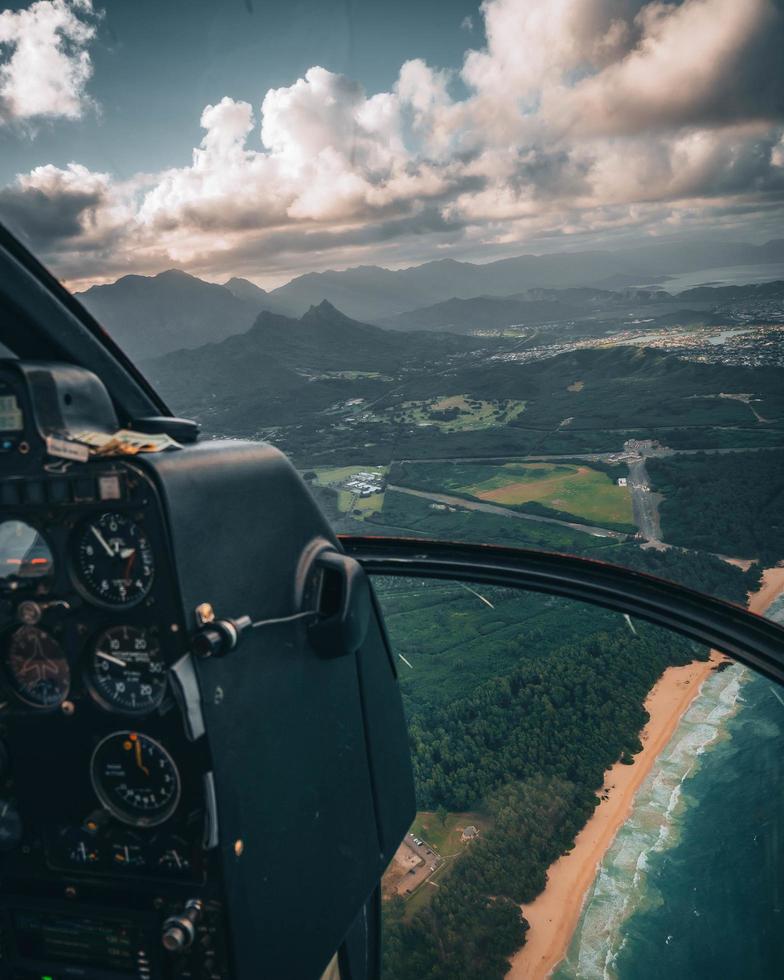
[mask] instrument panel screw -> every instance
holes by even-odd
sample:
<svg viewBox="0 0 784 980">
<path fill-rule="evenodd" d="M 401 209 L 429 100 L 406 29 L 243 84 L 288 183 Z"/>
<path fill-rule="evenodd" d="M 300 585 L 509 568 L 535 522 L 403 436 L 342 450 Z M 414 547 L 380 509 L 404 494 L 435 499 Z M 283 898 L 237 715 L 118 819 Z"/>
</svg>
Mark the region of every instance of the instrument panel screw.
<svg viewBox="0 0 784 980">
<path fill-rule="evenodd" d="M 212 605 L 208 602 L 203 602 L 196 606 L 194 611 L 197 625 L 198 627 L 202 627 L 215 620 L 215 613 Z"/>
<path fill-rule="evenodd" d="M 64 891 L 65 897 L 71 899 L 77 898 L 77 889 L 73 886 L 67 886 Z"/>
<path fill-rule="evenodd" d="M 63 714 L 69 717 L 73 715 L 76 709 L 75 705 L 72 701 L 66 700 L 61 703 L 61 710 Z"/>
<path fill-rule="evenodd" d="M 236 857 L 241 857 L 244 851 L 244 843 L 242 839 L 237 839 L 234 844 L 234 852 Z"/>
<path fill-rule="evenodd" d="M 177 623 L 172 623 L 170 626 L 170 630 L 172 633 L 176 633 L 179 631 L 179 627 Z"/>
<path fill-rule="evenodd" d="M 164 900 L 160 897 L 156 897 L 152 903 L 154 910 L 161 910 L 164 906 Z"/>
</svg>

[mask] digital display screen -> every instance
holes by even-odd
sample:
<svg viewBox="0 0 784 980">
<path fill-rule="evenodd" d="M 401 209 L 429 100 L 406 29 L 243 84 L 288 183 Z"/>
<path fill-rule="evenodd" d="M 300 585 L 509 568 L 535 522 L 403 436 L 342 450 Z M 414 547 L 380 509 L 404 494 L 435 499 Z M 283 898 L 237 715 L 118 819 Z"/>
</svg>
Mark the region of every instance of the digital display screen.
<svg viewBox="0 0 784 980">
<path fill-rule="evenodd" d="M 22 431 L 24 423 L 22 410 L 15 395 L 2 392 L 0 392 L 0 431 Z"/>
<path fill-rule="evenodd" d="M 14 934 L 18 954 L 26 959 L 67 964 L 78 964 L 95 969 L 101 968 L 119 973 L 135 974 L 137 969 L 136 957 L 141 945 L 141 928 L 127 921 L 88 918 L 83 916 L 56 914 L 32 911 L 14 911 L 13 916 Z"/>
</svg>

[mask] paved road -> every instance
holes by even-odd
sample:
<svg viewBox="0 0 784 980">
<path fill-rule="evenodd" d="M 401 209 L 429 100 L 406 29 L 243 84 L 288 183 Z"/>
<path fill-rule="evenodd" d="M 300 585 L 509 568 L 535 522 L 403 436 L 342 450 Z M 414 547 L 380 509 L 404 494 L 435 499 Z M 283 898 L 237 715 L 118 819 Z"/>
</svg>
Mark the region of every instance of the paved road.
<svg viewBox="0 0 784 980">
<path fill-rule="evenodd" d="M 642 489 L 650 485 L 644 457 L 640 456 L 635 459 L 628 461 L 629 475 L 629 486 L 631 497 L 634 520 L 644 538 L 655 543 L 660 542 L 661 532 L 658 507 L 662 498 L 660 494 Z"/>
<path fill-rule="evenodd" d="M 498 454 L 479 457 L 443 457 L 395 458 L 393 462 L 410 463 L 491 463 L 498 461 L 519 462 L 557 460 L 606 461 L 612 456 L 618 456 L 624 450 L 614 450 L 609 452 L 593 453 L 545 454 L 541 453 L 528 454 L 524 452 L 506 455 Z M 658 457 L 666 457 L 674 455 L 690 455 L 699 453 L 718 454 L 763 451 L 770 449 L 783 450 L 784 446 L 771 446 L 769 447 L 751 447 L 699 449 L 674 449 L 666 448 L 645 452 L 645 456 Z"/>
<path fill-rule="evenodd" d="M 448 505 L 510 518 L 518 519 L 559 526 L 601 537 L 624 541 L 629 540 L 631 535 L 601 527 L 561 520 L 533 514 L 529 514 L 489 503 L 465 499 L 461 497 L 441 493 L 417 490 L 410 488 L 390 484 L 386 489 Z"/>
</svg>

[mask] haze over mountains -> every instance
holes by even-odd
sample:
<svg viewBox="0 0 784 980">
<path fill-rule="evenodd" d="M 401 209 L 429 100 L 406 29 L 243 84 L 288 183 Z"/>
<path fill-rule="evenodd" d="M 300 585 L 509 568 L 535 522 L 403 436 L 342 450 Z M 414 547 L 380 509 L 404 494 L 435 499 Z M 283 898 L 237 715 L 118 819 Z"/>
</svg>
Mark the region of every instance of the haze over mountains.
<svg viewBox="0 0 784 980">
<path fill-rule="evenodd" d="M 585 315 L 586 309 L 615 303 L 611 290 L 658 283 L 665 287 L 667 275 L 730 266 L 759 266 L 784 262 L 784 238 L 761 245 L 714 243 L 651 245 L 616 252 L 602 251 L 522 256 L 481 265 L 447 259 L 397 271 L 373 266 L 307 274 L 269 292 L 244 279 L 232 278 L 223 287 L 173 269 L 152 277 L 126 276 L 111 284 L 93 287 L 77 296 L 133 358 L 145 358 L 184 348 L 192 348 L 248 330 L 261 310 L 298 317 L 325 300 L 353 319 L 399 329 L 464 330 Z M 709 293 L 694 300 L 710 302 Z M 552 290 L 570 290 L 560 296 Z"/>
</svg>

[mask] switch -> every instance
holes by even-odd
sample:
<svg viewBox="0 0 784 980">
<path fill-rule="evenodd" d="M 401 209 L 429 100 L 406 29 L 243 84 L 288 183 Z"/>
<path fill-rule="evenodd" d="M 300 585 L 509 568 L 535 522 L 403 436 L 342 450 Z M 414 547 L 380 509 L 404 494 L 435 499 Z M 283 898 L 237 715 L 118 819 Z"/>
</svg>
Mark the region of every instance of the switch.
<svg viewBox="0 0 784 980">
<path fill-rule="evenodd" d="M 93 501 L 96 497 L 95 481 L 91 478 L 87 477 L 78 477 L 71 481 L 72 492 L 74 501 L 81 502 Z"/>
<path fill-rule="evenodd" d="M 56 504 L 67 503 L 70 498 L 70 490 L 68 482 L 63 479 L 56 479 L 48 481 L 47 490 L 49 502 Z"/>
<path fill-rule="evenodd" d="M 27 480 L 23 486 L 25 503 L 35 505 L 41 505 L 45 503 L 45 494 L 44 485 L 41 481 L 33 480 Z"/>
<path fill-rule="evenodd" d="M 14 506 L 20 504 L 20 495 L 19 491 L 20 481 L 7 481 L 0 484 L 0 502 L 4 505 Z"/>
<path fill-rule="evenodd" d="M 198 899 L 191 899 L 186 903 L 184 911 L 178 915 L 172 916 L 166 919 L 163 926 L 162 943 L 165 949 L 172 953 L 183 952 L 190 948 L 195 937 L 196 927 L 203 913 L 203 902 Z"/>
</svg>

